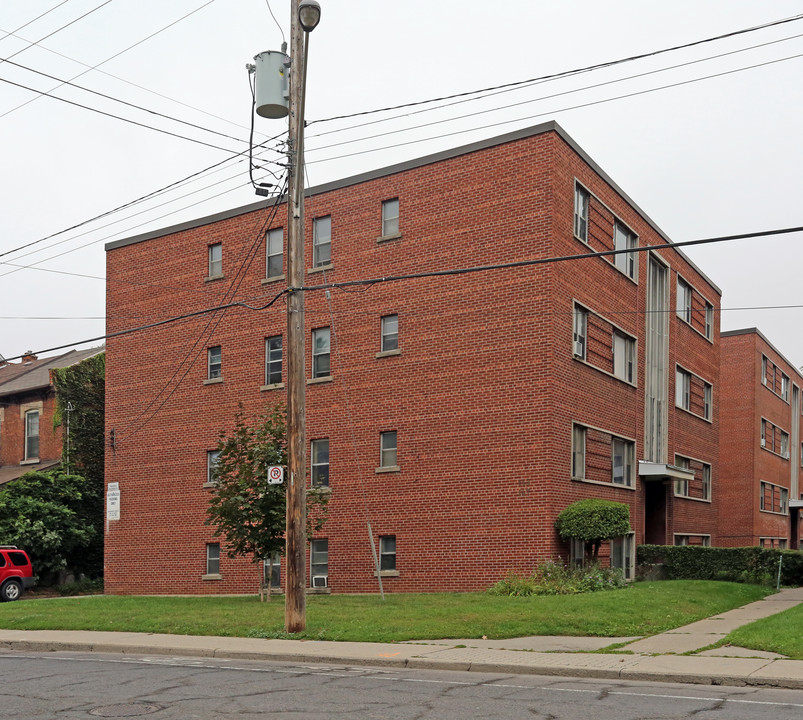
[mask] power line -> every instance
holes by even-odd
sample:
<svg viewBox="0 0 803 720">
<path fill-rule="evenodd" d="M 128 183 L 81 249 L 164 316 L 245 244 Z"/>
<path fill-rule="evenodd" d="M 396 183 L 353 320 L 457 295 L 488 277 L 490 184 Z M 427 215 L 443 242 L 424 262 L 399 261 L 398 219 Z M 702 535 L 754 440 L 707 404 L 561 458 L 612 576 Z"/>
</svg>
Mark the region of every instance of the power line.
<svg viewBox="0 0 803 720">
<path fill-rule="evenodd" d="M 216 131 L 209 128 L 174 117 L 115 97 L 74 83 L 7 59 L 0 58 L 0 64 L 7 64 L 38 75 L 60 82 L 59 88 L 65 85 L 132 108 L 159 117 L 163 118 L 228 139 L 234 140 L 238 142 L 247 142 L 241 138 Z"/>
<path fill-rule="evenodd" d="M 794 16 L 691 42 L 641 54 L 600 63 L 575 69 L 489 87 L 418 101 L 310 121 L 306 125 L 328 122 L 401 109 L 488 92 L 565 77 L 634 61 L 700 45 L 792 22 L 803 19 L 803 13 Z"/>
<path fill-rule="evenodd" d="M 10 35 L 16 36 L 16 33 L 52 12 L 68 2 L 70 0 L 63 0 L 61 2 L 15 29 L 14 31 L 8 32 L 0 39 L 0 43 Z"/>
<path fill-rule="evenodd" d="M 560 113 L 607 103 L 618 100 L 630 98 L 658 91 L 682 86 L 699 82 L 705 80 L 721 77 L 802 57 L 802 53 L 778 59 L 718 73 L 642 90 L 553 110 L 543 112 L 518 118 L 491 123 L 475 127 L 397 143 L 311 161 L 306 164 L 314 164 L 367 154 L 393 148 L 401 147 L 463 134 L 531 120 L 548 115 L 554 116 Z M 315 152 L 321 148 L 311 148 L 306 153 Z M 357 139 L 339 144 L 345 144 L 361 141 Z M 495 111 L 490 109 L 482 114 Z"/>
<path fill-rule="evenodd" d="M 386 276 L 370 279 L 328 283 L 318 285 L 284 289 L 273 298 L 268 305 L 254 307 L 240 301 L 220 305 L 165 319 L 157 322 L 71 343 L 66 345 L 35 351 L 41 354 L 146 330 L 181 320 L 238 306 L 253 310 L 264 310 L 271 306 L 284 294 L 295 291 L 314 291 L 345 288 L 359 286 L 371 286 L 386 282 L 394 282 L 435 277 L 455 276 L 488 271 L 499 270 L 602 257 L 608 257 L 620 254 L 643 252 L 733 241 L 743 239 L 775 236 L 803 232 L 803 226 L 799 226 L 693 240 L 644 246 L 619 250 L 594 251 L 580 254 L 517 261 L 513 262 L 393 276 Z M 733 308 L 729 310 L 770 309 L 789 309 L 803 306 L 791 305 L 780 306 L 759 306 L 755 308 Z M 21 355 L 6 359 L 11 360 L 21 359 Z"/>
</svg>

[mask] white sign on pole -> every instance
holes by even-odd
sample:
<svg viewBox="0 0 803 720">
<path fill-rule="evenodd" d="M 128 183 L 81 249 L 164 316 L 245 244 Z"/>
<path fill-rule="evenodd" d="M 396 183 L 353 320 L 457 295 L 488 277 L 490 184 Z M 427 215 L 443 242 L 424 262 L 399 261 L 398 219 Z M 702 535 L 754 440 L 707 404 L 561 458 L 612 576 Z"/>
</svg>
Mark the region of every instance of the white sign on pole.
<svg viewBox="0 0 803 720">
<path fill-rule="evenodd" d="M 284 473 L 283 467 L 279 466 L 268 466 L 268 480 L 269 484 L 275 485 L 283 483 Z"/>
<path fill-rule="evenodd" d="M 120 520 L 120 492 L 118 483 L 110 483 L 107 492 L 107 501 L 106 505 L 107 513 L 107 520 Z"/>
</svg>

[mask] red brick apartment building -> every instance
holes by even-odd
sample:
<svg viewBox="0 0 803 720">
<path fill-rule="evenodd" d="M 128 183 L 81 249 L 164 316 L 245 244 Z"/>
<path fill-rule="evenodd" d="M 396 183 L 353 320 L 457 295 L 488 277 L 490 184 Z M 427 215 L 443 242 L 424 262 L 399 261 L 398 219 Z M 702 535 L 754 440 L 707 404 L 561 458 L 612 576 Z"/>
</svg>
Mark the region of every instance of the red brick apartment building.
<svg viewBox="0 0 803 720">
<path fill-rule="evenodd" d="M 51 381 L 51 370 L 71 366 L 103 351 L 102 347 L 78 351 L 74 350 L 52 357 L 40 359 L 32 353 L 26 354 L 19 363 L 0 361 L 0 486 L 30 471 L 47 469 L 59 464 L 62 456 L 62 425 L 54 426 L 53 421 L 56 408 L 55 391 Z"/>
<path fill-rule="evenodd" d="M 615 249 L 634 250 L 623 254 L 375 284 L 369 287 L 306 292 L 308 482 L 331 489 L 328 523 L 310 542 L 308 584 L 335 592 L 374 592 L 378 588 L 367 527 L 370 520 L 386 592 L 483 589 L 512 569 L 531 570 L 538 561 L 572 552 L 553 530 L 557 513 L 578 498 L 599 497 L 628 503 L 635 534 L 608 547 L 611 562 L 632 572 L 635 543 L 712 543 L 718 498 L 719 290 L 676 248 L 637 251 L 669 240 L 557 124 L 549 123 L 310 189 L 306 209 L 306 249 L 308 285 L 537 260 Z M 231 428 L 239 402 L 248 416 L 284 399 L 282 356 L 286 309 L 281 301 L 263 310 L 235 307 L 220 317 L 200 316 L 109 339 L 107 354 L 107 431 L 116 438 L 106 466 L 107 481 L 120 484 L 120 519 L 108 521 L 105 586 L 112 593 L 253 593 L 260 568 L 243 559 L 230 559 L 204 519 L 208 503 L 207 483 L 219 430 Z M 109 334 L 131 326 L 130 317 L 169 318 L 230 301 L 229 287 L 253 308 L 263 306 L 286 286 L 283 261 L 285 205 L 271 221 L 269 203 L 262 202 L 107 245 Z M 256 254 L 241 277 L 237 271 L 255 243 Z"/>
<path fill-rule="evenodd" d="M 799 510 L 801 497 L 799 480 L 803 461 L 801 425 L 803 375 L 780 353 L 757 328 L 722 332 L 721 347 L 723 372 L 720 409 L 721 460 L 719 500 L 720 504 L 719 545 L 800 548 Z"/>
</svg>

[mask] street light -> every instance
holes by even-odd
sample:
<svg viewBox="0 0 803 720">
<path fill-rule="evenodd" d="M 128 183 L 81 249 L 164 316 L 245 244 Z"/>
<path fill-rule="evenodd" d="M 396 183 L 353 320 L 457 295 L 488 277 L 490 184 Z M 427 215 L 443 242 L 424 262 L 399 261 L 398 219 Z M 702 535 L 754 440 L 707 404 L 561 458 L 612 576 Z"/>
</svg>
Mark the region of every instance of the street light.
<svg viewBox="0 0 803 720">
<path fill-rule="evenodd" d="M 301 0 L 298 9 L 298 16 L 300 24 L 304 32 L 308 33 L 315 29 L 320 20 L 321 9 L 319 3 L 315 0 Z"/>
</svg>

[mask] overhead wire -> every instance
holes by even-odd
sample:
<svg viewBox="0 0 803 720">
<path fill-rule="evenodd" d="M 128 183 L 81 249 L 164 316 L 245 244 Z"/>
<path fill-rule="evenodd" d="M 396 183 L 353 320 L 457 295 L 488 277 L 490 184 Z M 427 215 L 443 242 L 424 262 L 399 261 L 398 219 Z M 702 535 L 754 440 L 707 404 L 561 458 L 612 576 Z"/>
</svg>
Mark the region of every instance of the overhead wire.
<svg viewBox="0 0 803 720">
<path fill-rule="evenodd" d="M 19 26 L 14 30 L 9 32 L 1 31 L 6 33 L 0 39 L 0 43 L 10 36 L 16 36 L 16 33 L 39 20 L 71 0 L 62 0 L 62 1 L 39 15 Z"/>
<path fill-rule="evenodd" d="M 656 56 L 667 53 L 753 32 L 771 27 L 793 22 L 803 19 L 803 13 L 778 20 L 670 47 L 582 67 L 527 79 L 433 98 L 364 111 L 314 120 L 308 122 L 307 126 L 319 123 L 329 122 L 413 107 L 482 93 L 565 77 Z"/>
</svg>

